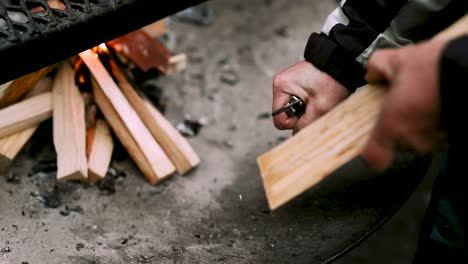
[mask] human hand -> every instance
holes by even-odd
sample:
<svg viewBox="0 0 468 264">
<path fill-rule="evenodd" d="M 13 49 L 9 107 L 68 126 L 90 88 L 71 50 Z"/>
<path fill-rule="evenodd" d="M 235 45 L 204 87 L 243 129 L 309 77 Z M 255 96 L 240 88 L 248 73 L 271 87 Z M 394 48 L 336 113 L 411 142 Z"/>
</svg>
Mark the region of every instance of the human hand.
<svg viewBox="0 0 468 264">
<path fill-rule="evenodd" d="M 384 99 L 381 111 L 376 124 L 362 152 L 362 156 L 370 166 L 380 171 L 385 170 L 392 162 L 394 153 L 398 151 L 411 152 L 422 155 L 428 154 L 444 146 L 446 141 L 446 133 L 440 129 L 439 64 L 439 60 L 443 49 L 446 45 L 446 41 L 433 40 L 426 42 L 401 48 L 376 51 L 370 58 L 366 78 L 369 83 L 376 82 L 388 82 L 388 92 Z"/>
<path fill-rule="evenodd" d="M 347 89 L 337 81 L 327 74 L 315 68 L 312 64 L 306 61 L 301 61 L 276 74 L 273 80 L 273 101 L 272 106 L 273 110 L 277 110 L 287 104 L 291 96 L 295 95 L 302 99 L 306 105 L 304 113 L 298 116 L 288 117 L 286 113 L 279 114 L 273 117 L 273 121 L 276 128 L 283 130 L 288 129 L 293 129 L 294 134 L 330 110 L 336 105 L 347 97 L 349 93 Z"/>
</svg>

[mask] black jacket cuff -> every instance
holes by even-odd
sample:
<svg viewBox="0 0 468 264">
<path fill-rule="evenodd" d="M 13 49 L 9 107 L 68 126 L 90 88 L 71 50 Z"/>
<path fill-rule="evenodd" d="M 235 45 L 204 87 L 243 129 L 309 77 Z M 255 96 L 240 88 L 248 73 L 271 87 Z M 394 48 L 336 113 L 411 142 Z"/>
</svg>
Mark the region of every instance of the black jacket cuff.
<svg viewBox="0 0 468 264">
<path fill-rule="evenodd" d="M 365 69 L 353 58 L 349 55 L 333 41 L 328 38 L 325 34 L 312 33 L 307 43 L 304 53 L 305 60 L 311 63 L 320 70 L 328 74 L 347 88 L 350 92 L 354 92 L 359 87 L 367 83 L 364 78 L 365 73 Z"/>
</svg>

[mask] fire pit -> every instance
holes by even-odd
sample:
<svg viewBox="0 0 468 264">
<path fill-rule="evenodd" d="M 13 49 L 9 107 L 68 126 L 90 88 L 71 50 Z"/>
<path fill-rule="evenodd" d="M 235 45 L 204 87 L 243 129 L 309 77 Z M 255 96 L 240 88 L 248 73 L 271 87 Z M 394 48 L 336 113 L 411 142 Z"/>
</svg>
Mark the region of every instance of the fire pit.
<svg viewBox="0 0 468 264">
<path fill-rule="evenodd" d="M 203 2 L 203 0 L 180 0 L 162 4 L 158 1 L 150 0 L 58 0 L 54 1 L 40 0 L 5 0 L 0 2 L 0 55 L 2 62 L 0 69 L 0 83 L 6 82 L 67 58 L 82 51 L 125 34 L 190 6 Z"/>
</svg>

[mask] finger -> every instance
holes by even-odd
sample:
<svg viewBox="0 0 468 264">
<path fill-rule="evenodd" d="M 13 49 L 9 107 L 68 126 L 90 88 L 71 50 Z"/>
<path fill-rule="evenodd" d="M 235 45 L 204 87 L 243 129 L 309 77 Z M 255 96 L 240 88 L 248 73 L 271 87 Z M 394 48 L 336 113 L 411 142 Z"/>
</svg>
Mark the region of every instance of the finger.
<svg viewBox="0 0 468 264">
<path fill-rule="evenodd" d="M 365 160 L 369 167 L 381 172 L 388 168 L 391 164 L 393 159 L 393 150 L 379 143 L 379 141 L 374 138 L 370 138 L 366 144 L 360 156 Z"/>
<path fill-rule="evenodd" d="M 373 129 L 361 153 L 361 157 L 367 162 L 369 166 L 379 171 L 383 171 L 391 165 L 398 136 L 397 124 L 395 123 L 397 119 L 394 111 L 388 111 L 389 107 L 384 102 L 381 112 Z"/>
<path fill-rule="evenodd" d="M 288 117 L 288 115 L 284 112 L 273 117 L 273 121 L 274 125 L 277 129 L 282 130 L 292 129 L 295 127 L 298 120 L 298 117 L 294 116 Z"/>
<path fill-rule="evenodd" d="M 295 128 L 293 127 L 295 126 L 297 121 L 297 117 L 294 116 L 290 117 L 284 112 L 283 112 L 273 116 L 273 122 L 276 128 L 282 130 Z M 274 111 L 281 108 L 288 103 L 291 97 L 291 95 L 286 93 L 275 93 L 274 96 L 272 107 L 272 111 Z"/>
<path fill-rule="evenodd" d="M 379 82 L 391 80 L 394 78 L 397 72 L 399 61 L 399 57 L 397 52 L 393 49 L 383 50 L 375 51 L 371 56 L 368 62 L 368 66 L 367 71 L 365 78 L 368 82 Z"/>
<path fill-rule="evenodd" d="M 306 105 L 305 112 L 300 116 L 295 124 L 293 131 L 293 135 L 294 134 L 298 132 L 314 121 L 319 117 L 315 108 L 313 104 L 312 106 L 310 103 Z"/>
<path fill-rule="evenodd" d="M 378 171 L 383 171 L 391 165 L 393 158 L 394 152 L 392 147 L 391 140 L 377 125 L 372 132 L 366 144 L 361 153 L 361 157 L 365 160 L 370 167 L 375 169 Z"/>
</svg>

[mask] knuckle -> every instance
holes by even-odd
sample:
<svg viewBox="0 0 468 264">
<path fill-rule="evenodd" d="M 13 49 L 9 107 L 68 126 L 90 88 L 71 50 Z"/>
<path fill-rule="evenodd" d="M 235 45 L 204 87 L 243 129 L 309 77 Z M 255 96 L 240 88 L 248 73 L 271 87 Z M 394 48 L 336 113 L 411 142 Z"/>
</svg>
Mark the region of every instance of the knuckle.
<svg viewBox="0 0 468 264">
<path fill-rule="evenodd" d="M 273 86 L 276 87 L 282 87 L 286 86 L 289 82 L 289 80 L 288 76 L 284 73 L 280 72 L 281 73 L 276 73 L 274 77 L 273 78 Z"/>
</svg>

